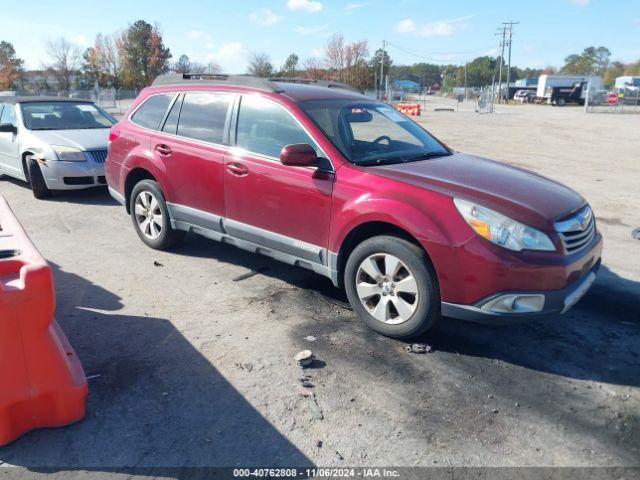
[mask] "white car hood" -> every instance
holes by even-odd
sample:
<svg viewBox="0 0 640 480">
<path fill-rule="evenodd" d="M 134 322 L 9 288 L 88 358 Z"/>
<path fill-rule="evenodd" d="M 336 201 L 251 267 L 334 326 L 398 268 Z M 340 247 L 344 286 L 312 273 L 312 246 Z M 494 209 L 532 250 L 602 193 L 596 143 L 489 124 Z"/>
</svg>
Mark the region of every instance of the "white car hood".
<svg viewBox="0 0 640 480">
<path fill-rule="evenodd" d="M 106 149 L 108 144 L 109 127 L 102 129 L 87 129 L 65 130 L 33 130 L 30 132 L 33 137 L 44 143 L 51 145 L 57 145 L 77 148 L 81 150 L 93 150 Z"/>
</svg>

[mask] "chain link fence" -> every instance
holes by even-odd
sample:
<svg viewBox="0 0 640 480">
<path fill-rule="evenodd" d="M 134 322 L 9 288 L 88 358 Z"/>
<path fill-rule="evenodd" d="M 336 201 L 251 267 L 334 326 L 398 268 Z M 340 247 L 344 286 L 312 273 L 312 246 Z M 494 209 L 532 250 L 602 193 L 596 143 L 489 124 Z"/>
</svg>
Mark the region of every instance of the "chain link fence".
<svg viewBox="0 0 640 480">
<path fill-rule="evenodd" d="M 596 90 L 589 88 L 586 95 L 585 106 L 585 112 L 590 113 L 610 113 L 614 114 L 633 113 L 640 113 L 640 87 L 625 86 L 614 92 L 610 92 L 602 90 Z"/>
<path fill-rule="evenodd" d="M 475 111 L 481 114 L 490 113 L 494 113 L 495 109 L 496 89 L 492 86 L 487 86 L 480 89 Z"/>
</svg>

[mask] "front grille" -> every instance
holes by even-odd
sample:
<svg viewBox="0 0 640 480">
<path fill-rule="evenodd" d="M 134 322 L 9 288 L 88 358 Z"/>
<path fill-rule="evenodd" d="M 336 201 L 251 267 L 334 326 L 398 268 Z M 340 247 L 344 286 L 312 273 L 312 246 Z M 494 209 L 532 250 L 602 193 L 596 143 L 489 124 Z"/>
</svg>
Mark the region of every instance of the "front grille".
<svg viewBox="0 0 640 480">
<path fill-rule="evenodd" d="M 89 153 L 94 163 L 103 164 L 104 164 L 107 156 L 107 150 L 105 149 L 103 150 L 96 150 L 86 152 Z"/>
<path fill-rule="evenodd" d="M 588 245 L 596 234 L 595 222 L 595 218 L 592 211 L 588 205 L 577 212 L 565 218 L 555 222 L 556 231 L 558 232 L 562 241 L 565 253 L 569 254 L 574 253 L 582 249 Z"/>
<path fill-rule="evenodd" d="M 104 176 L 98 176 L 97 178 L 97 182 L 101 184 L 106 184 L 106 177 Z"/>
</svg>

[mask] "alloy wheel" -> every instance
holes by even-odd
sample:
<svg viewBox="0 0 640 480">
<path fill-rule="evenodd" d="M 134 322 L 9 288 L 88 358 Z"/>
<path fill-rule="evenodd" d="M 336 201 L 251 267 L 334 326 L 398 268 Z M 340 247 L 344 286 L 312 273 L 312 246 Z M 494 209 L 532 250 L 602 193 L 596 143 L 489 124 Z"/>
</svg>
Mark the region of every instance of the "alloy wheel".
<svg viewBox="0 0 640 480">
<path fill-rule="evenodd" d="M 419 299 L 418 286 L 414 275 L 403 261 L 395 256 L 385 253 L 377 253 L 365 258 L 358 268 L 356 276 L 356 291 L 361 302 L 370 315 L 379 321 L 388 324 L 399 324 L 409 320 L 417 308 Z"/>
<path fill-rule="evenodd" d="M 158 201 L 152 192 L 143 189 L 138 195 L 134 204 L 135 216 L 138 227 L 144 236 L 152 240 L 157 239 L 161 234 L 164 227 L 164 217 Z"/>
</svg>

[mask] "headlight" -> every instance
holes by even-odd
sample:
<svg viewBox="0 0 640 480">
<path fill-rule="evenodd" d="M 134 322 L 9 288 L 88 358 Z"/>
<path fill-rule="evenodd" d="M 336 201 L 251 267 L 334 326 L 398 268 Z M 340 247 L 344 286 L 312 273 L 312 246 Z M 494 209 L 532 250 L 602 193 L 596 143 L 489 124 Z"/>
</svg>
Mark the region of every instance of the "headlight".
<svg viewBox="0 0 640 480">
<path fill-rule="evenodd" d="M 65 146 L 51 145 L 57 156 L 60 161 L 87 161 L 83 151 L 72 147 Z"/>
<path fill-rule="evenodd" d="M 454 203 L 460 214 L 477 234 L 498 245 L 513 251 L 530 250 L 555 251 L 556 247 L 546 234 L 534 228 L 525 225 L 490 209 L 458 198 L 453 198 Z"/>
</svg>

